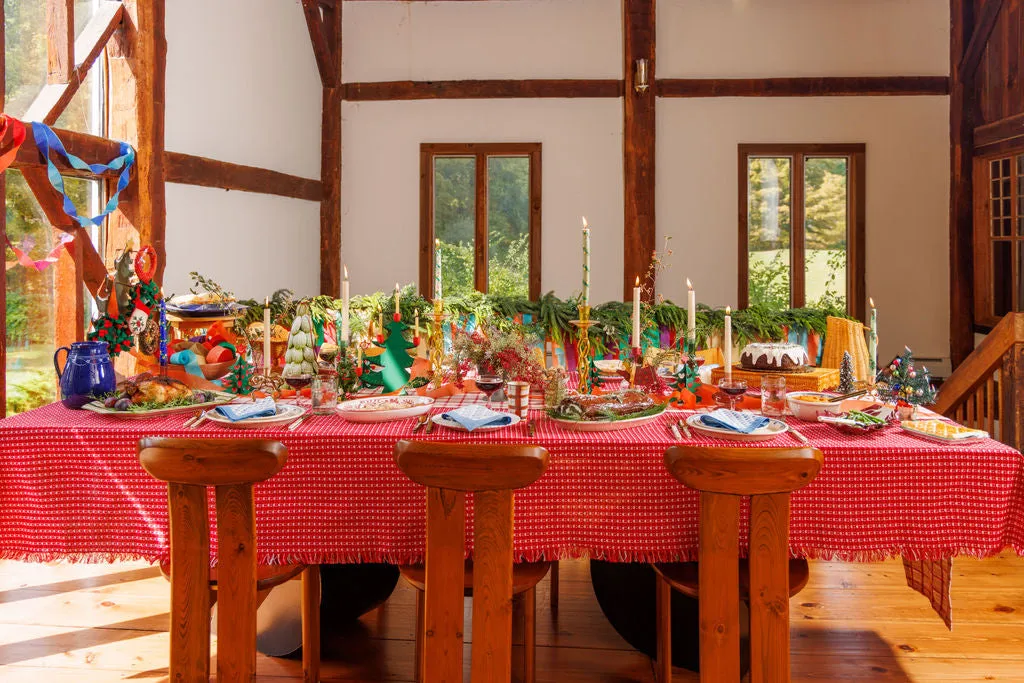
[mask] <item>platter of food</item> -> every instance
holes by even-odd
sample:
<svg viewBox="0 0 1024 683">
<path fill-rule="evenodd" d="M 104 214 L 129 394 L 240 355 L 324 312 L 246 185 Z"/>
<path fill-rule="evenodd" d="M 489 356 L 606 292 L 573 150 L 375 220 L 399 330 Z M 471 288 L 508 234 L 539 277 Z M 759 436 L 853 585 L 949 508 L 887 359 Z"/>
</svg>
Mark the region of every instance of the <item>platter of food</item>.
<svg viewBox="0 0 1024 683">
<path fill-rule="evenodd" d="M 958 444 L 973 443 L 989 437 L 988 433 L 981 430 L 971 429 L 955 423 L 951 423 L 936 419 L 914 420 L 900 422 L 902 427 L 908 433 L 921 438 L 948 444 Z"/>
<path fill-rule="evenodd" d="M 182 295 L 171 298 L 167 304 L 167 311 L 172 314 L 183 318 L 194 317 L 209 317 L 230 316 L 236 314 L 240 314 L 248 308 L 238 303 L 232 298 L 219 293 L 203 292 L 204 293 Z"/>
<path fill-rule="evenodd" d="M 788 373 L 805 373 L 813 370 L 807 353 L 803 346 L 798 344 L 780 343 L 750 343 L 742 349 L 740 355 L 740 367 L 744 370 L 757 372 Z"/>
<path fill-rule="evenodd" d="M 277 403 L 275 407 L 277 412 L 273 415 L 247 418 L 233 421 L 221 414 L 216 410 L 210 410 L 206 416 L 208 420 L 229 428 L 238 429 L 255 429 L 278 426 L 283 426 L 291 423 L 305 413 L 305 407 L 289 404 Z"/>
<path fill-rule="evenodd" d="M 588 432 L 616 431 L 636 427 L 654 421 L 664 412 L 667 404 L 656 402 L 644 392 L 632 389 L 601 395 L 593 395 L 571 394 L 556 406 L 548 411 L 548 418 L 570 430 Z"/>
<path fill-rule="evenodd" d="M 705 414 L 700 413 L 689 416 L 686 420 L 686 425 L 698 433 L 715 438 L 738 441 L 767 441 L 775 438 L 789 431 L 788 425 L 784 422 L 776 419 L 770 419 L 766 425 L 749 433 L 745 433 L 705 424 L 702 419 Z"/>
<path fill-rule="evenodd" d="M 835 415 L 821 415 L 817 418 L 818 422 L 829 424 L 841 432 L 854 435 L 862 435 L 878 433 L 890 424 L 889 418 L 893 412 L 891 408 L 877 405 L 872 408 L 867 408 L 863 410 L 851 410 Z"/>
<path fill-rule="evenodd" d="M 404 419 L 421 415 L 427 413 L 431 408 L 434 402 L 434 398 L 422 396 L 376 396 L 343 402 L 337 406 L 337 412 L 345 419 L 352 422 L 366 423 L 385 422 Z"/>
<path fill-rule="evenodd" d="M 162 376 L 155 376 L 147 373 L 125 381 L 118 385 L 114 393 L 102 399 L 98 399 L 84 405 L 83 409 L 99 414 L 122 418 L 142 418 L 165 415 L 225 404 L 237 397 L 226 392 L 194 390 L 179 380 Z"/>
</svg>

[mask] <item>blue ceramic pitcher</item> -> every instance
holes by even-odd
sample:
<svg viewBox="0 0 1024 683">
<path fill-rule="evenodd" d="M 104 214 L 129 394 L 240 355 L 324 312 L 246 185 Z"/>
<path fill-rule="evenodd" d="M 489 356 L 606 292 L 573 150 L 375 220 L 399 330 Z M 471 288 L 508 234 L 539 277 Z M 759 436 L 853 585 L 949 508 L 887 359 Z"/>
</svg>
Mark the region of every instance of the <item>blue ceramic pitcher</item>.
<svg viewBox="0 0 1024 683">
<path fill-rule="evenodd" d="M 114 392 L 116 386 L 115 373 L 106 342 L 98 341 L 74 342 L 70 347 L 59 347 L 53 356 L 54 366 L 58 376 L 63 405 L 76 410 L 97 397 Z M 62 350 L 68 353 L 63 371 L 58 366 L 58 356 Z"/>
</svg>

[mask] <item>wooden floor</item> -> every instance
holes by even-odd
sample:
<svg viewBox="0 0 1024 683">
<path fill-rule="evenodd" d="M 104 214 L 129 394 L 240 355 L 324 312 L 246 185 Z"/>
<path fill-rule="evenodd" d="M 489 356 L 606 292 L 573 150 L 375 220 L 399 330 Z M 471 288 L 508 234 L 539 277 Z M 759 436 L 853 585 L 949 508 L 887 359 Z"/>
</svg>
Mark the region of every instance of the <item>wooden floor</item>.
<svg viewBox="0 0 1024 683">
<path fill-rule="evenodd" d="M 900 563 L 863 564 L 813 563 L 810 584 L 792 603 L 793 681 L 927 681 L 1024 681 L 1024 559 L 1007 554 L 991 560 L 957 560 L 954 584 L 955 630 L 949 634 L 922 597 L 906 588 Z M 0 681 L 42 683 L 166 680 L 168 586 L 157 570 L 140 563 L 112 565 L 33 565 L 0 561 Z M 548 609 L 547 581 L 541 584 L 538 600 L 538 681 L 597 681 L 612 683 L 654 680 L 650 659 L 632 650 L 607 624 L 593 596 L 586 562 L 562 563 L 561 606 L 556 620 Z M 409 681 L 412 668 L 413 593 L 402 583 L 384 608 L 364 617 L 345 637 L 325 644 L 324 681 Z M 299 661 L 260 657 L 260 681 L 301 680 Z M 697 676 L 678 669 L 676 681 L 697 681 Z"/>
</svg>

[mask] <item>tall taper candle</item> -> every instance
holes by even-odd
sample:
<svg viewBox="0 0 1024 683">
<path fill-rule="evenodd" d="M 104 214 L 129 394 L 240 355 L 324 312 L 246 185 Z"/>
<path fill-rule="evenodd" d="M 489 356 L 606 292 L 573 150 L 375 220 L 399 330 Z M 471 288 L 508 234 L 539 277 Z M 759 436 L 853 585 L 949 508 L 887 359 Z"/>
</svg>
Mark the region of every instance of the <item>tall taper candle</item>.
<svg viewBox="0 0 1024 683">
<path fill-rule="evenodd" d="M 263 315 L 263 365 L 265 374 L 270 374 L 271 366 L 271 311 L 269 305 L 269 297 L 266 297 Z"/>
<path fill-rule="evenodd" d="M 394 299 L 395 308 L 394 315 L 401 317 L 400 306 L 400 288 L 399 283 L 395 282 Z"/>
<path fill-rule="evenodd" d="M 591 232 L 586 218 L 582 216 L 583 256 L 583 306 L 589 306 L 590 298 L 591 267 L 590 266 L 591 239 Z"/>
<path fill-rule="evenodd" d="M 691 282 L 688 277 L 686 281 L 688 291 L 687 312 L 688 316 L 687 331 L 687 339 L 694 343 L 696 339 L 696 319 L 695 292 Z"/>
<path fill-rule="evenodd" d="M 869 304 L 871 308 L 870 319 L 870 326 L 868 338 L 868 352 L 869 372 L 870 376 L 866 379 L 870 382 L 874 383 L 878 365 L 878 335 L 877 310 L 872 298 L 869 297 Z"/>
<path fill-rule="evenodd" d="M 435 239 L 434 264 L 434 289 L 433 293 L 434 301 L 438 302 L 442 300 L 442 270 L 441 243 L 439 239 Z"/>
<path fill-rule="evenodd" d="M 727 379 L 731 379 L 732 375 L 732 347 L 733 349 L 732 336 L 731 307 L 727 306 L 724 321 L 724 332 L 723 347 L 725 370 L 725 375 Z"/>
<path fill-rule="evenodd" d="M 637 275 L 633 291 L 632 344 L 633 349 L 639 349 L 641 345 L 641 293 L 639 277 Z"/>
<path fill-rule="evenodd" d="M 338 340 L 339 347 L 343 344 L 348 344 L 350 335 L 350 289 L 347 266 L 343 267 L 344 276 L 342 286 L 342 298 L 343 304 L 341 314 L 341 327 L 339 331 Z"/>
<path fill-rule="evenodd" d="M 415 311 L 414 322 L 415 320 L 414 327 L 414 337 L 420 337 L 420 311 L 418 307 Z"/>
</svg>

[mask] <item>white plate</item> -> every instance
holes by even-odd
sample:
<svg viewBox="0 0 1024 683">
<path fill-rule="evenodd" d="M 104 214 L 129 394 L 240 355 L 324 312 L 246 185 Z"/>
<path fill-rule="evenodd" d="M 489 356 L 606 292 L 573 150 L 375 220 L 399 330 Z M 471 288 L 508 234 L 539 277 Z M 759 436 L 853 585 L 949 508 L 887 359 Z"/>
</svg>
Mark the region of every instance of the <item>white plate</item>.
<svg viewBox="0 0 1024 683">
<path fill-rule="evenodd" d="M 429 412 L 434 402 L 434 398 L 417 396 L 401 398 L 414 401 L 415 405 L 406 408 L 377 410 L 354 410 L 358 406 L 370 406 L 391 400 L 397 397 L 387 396 L 377 396 L 346 401 L 337 406 L 337 412 L 345 419 L 352 422 L 365 423 L 372 423 L 393 421 L 418 416 Z"/>
<path fill-rule="evenodd" d="M 906 433 L 928 440 L 941 443 L 958 445 L 976 443 L 989 437 L 989 434 L 980 430 L 974 430 L 978 433 L 969 436 L 965 436 L 958 438 L 953 438 L 927 433 L 907 426 L 901 422 L 901 427 Z"/>
<path fill-rule="evenodd" d="M 697 432 L 709 437 L 740 441 L 765 441 L 773 439 L 789 430 L 788 425 L 781 420 L 771 419 L 768 424 L 748 434 L 738 432 L 731 430 L 704 425 L 701 421 L 702 414 L 693 414 L 686 419 L 686 424 Z"/>
<path fill-rule="evenodd" d="M 286 425 L 292 422 L 305 412 L 305 407 L 289 404 L 276 404 L 277 414 L 272 416 L 249 418 L 233 422 L 215 411 L 209 411 L 206 419 L 226 427 L 237 429 L 254 429 Z"/>
<path fill-rule="evenodd" d="M 128 419 L 156 417 L 185 412 L 192 412 L 228 403 L 238 397 L 230 393 L 214 391 L 215 397 L 213 401 L 188 405 L 139 411 L 121 411 L 105 407 L 102 401 L 96 400 L 84 405 L 83 409 L 102 415 Z"/>
<path fill-rule="evenodd" d="M 589 432 L 603 432 L 623 430 L 644 425 L 656 420 L 664 415 L 664 410 L 653 415 L 617 420 L 584 421 L 553 418 L 548 418 L 570 431 Z"/>
<path fill-rule="evenodd" d="M 435 424 L 455 430 L 464 432 L 469 431 L 462 425 L 446 418 L 444 414 L 440 413 L 431 418 Z M 480 432 L 489 432 L 498 430 L 513 426 L 521 421 L 520 417 L 511 413 L 507 413 L 511 419 L 510 423 L 503 425 L 495 425 L 479 427 L 472 431 L 475 433 Z"/>
</svg>

